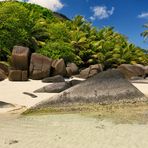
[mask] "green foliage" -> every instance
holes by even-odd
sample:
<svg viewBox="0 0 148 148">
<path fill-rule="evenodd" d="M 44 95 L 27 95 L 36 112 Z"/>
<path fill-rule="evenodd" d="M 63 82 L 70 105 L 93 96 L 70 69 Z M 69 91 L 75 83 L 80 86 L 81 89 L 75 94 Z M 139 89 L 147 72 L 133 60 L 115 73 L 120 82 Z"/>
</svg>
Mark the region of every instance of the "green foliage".
<svg viewBox="0 0 148 148">
<path fill-rule="evenodd" d="M 0 2 L 0 58 L 3 59 L 9 58 L 10 52 L 14 45 L 19 45 L 28 46 L 31 50 L 52 58 L 55 59 L 63 58 L 67 62 L 75 62 L 78 66 L 82 67 L 86 67 L 92 64 L 100 63 L 104 65 L 105 68 L 117 67 L 119 65 L 123 63 L 128 63 L 132 64 L 136 63 L 148 65 L 148 60 L 147 53 L 143 50 L 135 45 L 128 42 L 127 38 L 123 35 L 115 31 L 113 27 L 106 27 L 99 29 L 94 27 L 81 16 L 76 16 L 74 19 L 70 20 L 61 14 L 55 13 L 45 8 L 43 8 L 37 5 L 25 3 L 16 2 L 12 2 Z M 147 31 L 141 34 L 146 38 L 148 35 Z"/>
<path fill-rule="evenodd" d="M 40 6 L 17 2 L 0 2 L 0 49 L 7 49 L 11 51 L 14 45 L 20 45 L 27 46 L 33 51 L 42 46 L 47 38 L 48 38 L 48 33 L 47 29 L 48 23 L 52 21 L 53 17 L 52 12 L 47 9 L 40 7 Z"/>
<path fill-rule="evenodd" d="M 58 41 L 60 42 L 48 42 L 43 48 L 38 50 L 37 52 L 38 52 L 43 55 L 50 57 L 54 59 L 58 59 L 62 58 L 66 61 L 64 62 L 70 62 L 74 61 L 78 64 L 79 64 L 76 57 L 77 57 L 73 52 L 73 47 L 69 44 L 62 41 Z"/>
<path fill-rule="evenodd" d="M 147 30 L 146 30 L 140 34 L 145 38 L 145 40 L 148 38 L 148 24 L 145 24 L 144 26 Z"/>
<path fill-rule="evenodd" d="M 57 41 L 55 42 L 60 41 L 58 42 L 62 41 L 67 42 L 69 39 L 70 38 L 69 31 L 67 28 L 66 23 L 62 22 L 54 23 L 56 22 L 49 24 L 48 29 L 49 34 L 49 38 L 51 38 L 48 40 L 53 42 Z"/>
<path fill-rule="evenodd" d="M 29 24 L 28 23 L 28 19 L 27 21 L 28 15 L 28 11 L 22 6 L 21 6 L 17 3 L 12 3 L 11 5 L 8 3 L 2 3 L 4 4 L 0 5 L 0 22 L 1 20 L 0 27 L 0 48 L 12 48 L 15 44 L 19 44 L 23 42 L 25 40 L 27 40 L 27 36 L 28 36 L 27 32 L 27 28 Z"/>
</svg>

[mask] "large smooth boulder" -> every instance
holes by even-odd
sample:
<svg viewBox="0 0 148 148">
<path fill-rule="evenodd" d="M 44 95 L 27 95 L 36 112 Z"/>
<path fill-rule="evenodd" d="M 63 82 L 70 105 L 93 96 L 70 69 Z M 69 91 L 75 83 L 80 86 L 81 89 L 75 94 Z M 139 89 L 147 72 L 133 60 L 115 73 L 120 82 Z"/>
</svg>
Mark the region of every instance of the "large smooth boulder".
<svg viewBox="0 0 148 148">
<path fill-rule="evenodd" d="M 70 84 L 66 82 L 58 82 L 60 83 L 55 83 L 47 85 L 41 88 L 34 91 L 36 93 L 58 93 L 63 91 L 69 88 L 70 88 Z"/>
<path fill-rule="evenodd" d="M 2 81 L 6 79 L 8 77 L 6 76 L 4 71 L 0 69 L 0 81 Z"/>
<path fill-rule="evenodd" d="M 86 79 L 95 75 L 103 71 L 103 68 L 101 64 L 97 64 L 93 65 L 90 65 L 88 68 L 81 70 L 79 75 L 78 76 L 78 77 Z"/>
<path fill-rule="evenodd" d="M 69 76 L 70 78 L 70 76 L 78 74 L 79 70 L 78 66 L 74 63 L 68 63 L 66 69 L 68 78 Z"/>
<path fill-rule="evenodd" d="M 53 107 L 70 107 L 74 105 L 78 105 L 92 104 L 96 105 L 97 104 L 101 104 L 122 103 L 134 103 L 140 101 L 148 101 L 148 98 L 144 96 L 141 92 L 126 79 L 125 78 L 121 72 L 117 70 L 109 70 L 100 73 L 86 80 L 85 81 L 66 90 L 57 95 L 53 96 L 53 97 L 41 102 L 37 104 L 29 110 L 34 111 L 39 109 L 43 109 Z"/>
<path fill-rule="evenodd" d="M 145 73 L 145 70 L 143 65 L 137 64 L 133 65 L 129 64 L 123 64 L 119 66 L 118 69 L 119 70 L 124 74 L 127 79 L 131 79 L 132 77 L 139 76 L 144 77 Z"/>
<path fill-rule="evenodd" d="M 28 70 L 29 68 L 29 61 L 30 53 L 29 48 L 21 46 L 14 46 L 13 50 L 12 51 L 12 58 L 11 56 L 12 60 L 12 64 L 11 66 L 16 70 Z"/>
<path fill-rule="evenodd" d="M 66 67 L 65 63 L 63 59 L 58 59 L 60 60 L 54 60 L 52 63 L 52 74 L 53 76 L 57 75 L 66 76 Z"/>
<path fill-rule="evenodd" d="M 11 81 L 27 81 L 28 80 L 28 76 L 27 71 L 17 70 L 12 70 L 12 68 L 9 72 L 8 80 L 9 79 Z"/>
<path fill-rule="evenodd" d="M 31 55 L 30 68 L 29 72 L 30 78 L 31 78 L 35 80 L 39 80 L 47 77 L 50 75 L 50 71 L 51 67 L 52 59 L 49 58 L 45 56 L 37 54 L 38 53 L 34 53 Z"/>
<path fill-rule="evenodd" d="M 61 82 L 65 82 L 64 77 L 60 75 L 56 75 L 56 76 L 44 78 L 42 81 L 42 82 L 47 83 L 52 83 Z"/>
</svg>

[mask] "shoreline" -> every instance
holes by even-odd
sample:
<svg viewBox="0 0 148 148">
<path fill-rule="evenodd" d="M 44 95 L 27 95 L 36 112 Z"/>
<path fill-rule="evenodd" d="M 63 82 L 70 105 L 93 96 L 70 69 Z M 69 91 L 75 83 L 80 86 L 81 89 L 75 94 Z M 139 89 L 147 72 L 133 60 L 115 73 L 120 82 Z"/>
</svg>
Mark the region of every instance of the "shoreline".
<svg viewBox="0 0 148 148">
<path fill-rule="evenodd" d="M 3 113 L 0 112 L 0 133 L 2 133 L 0 136 L 0 144 L 2 148 L 11 147 L 20 148 L 26 148 L 26 144 L 28 148 L 38 147 L 43 148 L 48 146 L 54 148 L 58 147 L 71 148 L 83 148 L 81 147 L 89 148 L 93 147 L 96 148 L 98 147 L 115 148 L 131 147 L 136 148 L 147 148 L 148 146 L 147 138 L 148 128 L 148 102 L 143 102 L 124 104 L 102 105 L 98 106 L 98 108 L 89 105 L 85 106 L 84 110 L 78 112 L 74 112 L 75 110 L 73 105 L 73 112 L 62 112 L 61 110 L 58 112 L 51 112 L 47 114 L 45 112 L 41 113 L 22 115 L 21 113 L 34 104 L 41 100 L 49 98 L 50 94 L 40 94 L 41 96 L 33 92 L 37 87 L 41 87 L 47 84 L 40 81 L 18 82 L 14 82 L 4 81 L 5 86 L 0 85 L 0 93 L 4 94 L 2 99 L 0 96 L 0 101 L 5 101 L 6 99 L 10 103 L 18 103 L 19 105 L 9 111 L 3 110 Z M 147 85 L 139 84 L 133 84 L 144 93 L 147 94 L 148 83 Z M 29 96 L 22 93 L 23 91 L 32 93 L 38 96 L 36 99 Z M 19 90 L 20 91 L 8 96 L 8 92 L 14 92 Z M 6 92 L 2 92 L 4 88 L 11 88 Z M 87 112 L 90 107 L 92 107 L 93 111 Z M 22 97 L 23 101 L 21 101 L 18 97 Z M 39 98 L 43 95 L 45 98 Z M 26 105 L 26 107 L 22 107 L 22 105 Z M 28 88 L 30 85 L 30 89 Z"/>
<path fill-rule="evenodd" d="M 51 84 L 49 83 L 43 83 L 42 81 L 38 80 L 32 80 L 21 82 L 12 82 L 7 79 L 1 82 L 0 83 L 0 101 L 1 101 L 15 105 L 15 107 L 5 108 L 0 108 L 0 114 L 13 112 L 15 112 L 14 110 L 18 111 L 23 109 L 25 108 L 27 109 L 44 100 L 53 96 L 57 94 L 58 93 L 33 93 L 33 91 L 46 85 Z M 148 97 L 148 83 L 137 83 L 133 82 L 135 83 L 131 83 L 144 94 Z M 23 93 L 23 92 L 27 92 L 37 96 L 36 98 L 32 98 L 31 96 L 24 94 Z"/>
</svg>

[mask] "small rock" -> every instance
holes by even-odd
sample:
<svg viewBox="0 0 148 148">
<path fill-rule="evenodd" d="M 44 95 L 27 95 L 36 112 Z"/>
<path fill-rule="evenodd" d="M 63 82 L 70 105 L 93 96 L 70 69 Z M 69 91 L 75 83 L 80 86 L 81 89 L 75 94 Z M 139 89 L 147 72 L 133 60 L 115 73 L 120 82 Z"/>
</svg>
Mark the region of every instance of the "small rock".
<svg viewBox="0 0 148 148">
<path fill-rule="evenodd" d="M 64 77 L 60 75 L 56 75 L 56 76 L 44 78 L 42 81 L 42 82 L 46 83 L 50 83 L 61 82 L 65 82 Z"/>
<path fill-rule="evenodd" d="M 10 70 L 9 72 L 9 76 L 8 77 L 10 81 L 22 81 L 22 71 L 20 70 Z"/>
<path fill-rule="evenodd" d="M 8 77 L 10 81 L 27 81 L 28 79 L 28 75 L 27 71 L 17 70 L 10 70 L 9 72 L 9 76 Z"/>
<path fill-rule="evenodd" d="M 68 78 L 69 76 L 70 78 L 70 76 L 78 74 L 79 70 L 79 69 L 75 63 L 68 63 L 66 69 Z"/>
<path fill-rule="evenodd" d="M 28 95 L 33 98 L 36 98 L 37 96 L 31 93 L 27 92 L 23 92 L 23 94 Z"/>
<path fill-rule="evenodd" d="M 10 145 L 15 144 L 19 142 L 18 140 L 10 140 L 8 144 Z"/>
<path fill-rule="evenodd" d="M 8 103 L 1 101 L 0 102 L 0 108 L 4 108 L 15 107 L 13 104 Z"/>
<path fill-rule="evenodd" d="M 4 71 L 0 69 L 0 81 L 2 81 L 6 79 L 8 77 L 6 76 Z"/>
<path fill-rule="evenodd" d="M 81 70 L 79 75 L 78 76 L 78 77 L 86 79 L 95 75 L 98 73 L 102 72 L 103 70 L 103 68 L 101 64 L 97 64 L 93 65 L 90 65 L 88 68 Z"/>
<path fill-rule="evenodd" d="M 0 69 L 4 71 L 5 75 L 8 76 L 9 72 L 9 67 L 6 63 L 2 62 L 0 62 Z"/>
<path fill-rule="evenodd" d="M 58 93 L 63 91 L 71 87 L 69 83 L 67 82 L 58 82 L 60 83 L 55 83 L 47 85 L 41 88 L 34 91 L 34 93 Z"/>
<path fill-rule="evenodd" d="M 60 60 L 54 60 L 52 63 L 52 74 L 53 76 L 57 75 L 66 76 L 66 68 L 65 63 L 63 59 L 58 59 Z"/>
</svg>

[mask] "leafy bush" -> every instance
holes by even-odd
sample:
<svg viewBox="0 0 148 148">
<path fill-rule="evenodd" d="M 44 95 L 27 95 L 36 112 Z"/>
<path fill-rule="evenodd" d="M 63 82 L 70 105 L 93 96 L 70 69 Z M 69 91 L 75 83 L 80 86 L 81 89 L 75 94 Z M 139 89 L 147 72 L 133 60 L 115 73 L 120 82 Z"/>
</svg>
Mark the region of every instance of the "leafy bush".
<svg viewBox="0 0 148 148">
<path fill-rule="evenodd" d="M 38 48 L 42 46 L 47 38 L 48 38 L 48 34 L 47 27 L 48 23 L 52 21 L 53 17 L 52 12 L 47 9 L 43 8 L 39 6 L 25 3 L 15 2 L 0 2 L 0 49 L 6 49 L 10 50 L 16 45 L 28 46 L 32 51 L 34 51 Z"/>
<path fill-rule="evenodd" d="M 62 58 L 66 61 L 64 62 L 73 62 L 73 61 L 77 63 L 78 64 L 79 64 L 78 61 L 77 57 L 74 53 L 73 51 L 73 47 L 69 44 L 62 41 L 58 41 L 60 42 L 49 42 L 42 48 L 37 51 L 37 52 L 41 54 L 49 57 L 54 59 L 58 59 Z"/>
</svg>

